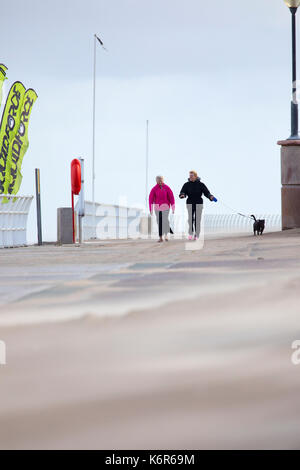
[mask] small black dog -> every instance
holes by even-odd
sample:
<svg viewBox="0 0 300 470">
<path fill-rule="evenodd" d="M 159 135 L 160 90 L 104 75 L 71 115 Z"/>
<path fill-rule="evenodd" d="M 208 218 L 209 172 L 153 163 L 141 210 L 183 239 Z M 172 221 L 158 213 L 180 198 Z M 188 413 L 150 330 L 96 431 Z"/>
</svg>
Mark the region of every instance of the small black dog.
<svg viewBox="0 0 300 470">
<path fill-rule="evenodd" d="M 254 219 L 253 229 L 254 233 L 254 237 L 256 235 L 262 235 L 265 228 L 265 219 L 261 219 L 257 220 L 255 216 L 253 215 L 250 216 Z"/>
</svg>

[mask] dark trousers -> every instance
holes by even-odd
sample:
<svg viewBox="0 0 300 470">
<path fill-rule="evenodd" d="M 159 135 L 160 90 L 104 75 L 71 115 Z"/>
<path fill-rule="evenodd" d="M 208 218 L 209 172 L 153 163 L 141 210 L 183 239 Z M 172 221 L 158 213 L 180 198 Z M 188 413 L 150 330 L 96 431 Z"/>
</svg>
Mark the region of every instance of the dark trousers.
<svg viewBox="0 0 300 470">
<path fill-rule="evenodd" d="M 162 237 L 163 235 L 167 236 L 170 231 L 169 220 L 169 210 L 164 210 L 166 211 L 155 211 L 156 217 L 157 222 L 159 231 L 159 236 Z"/>
</svg>

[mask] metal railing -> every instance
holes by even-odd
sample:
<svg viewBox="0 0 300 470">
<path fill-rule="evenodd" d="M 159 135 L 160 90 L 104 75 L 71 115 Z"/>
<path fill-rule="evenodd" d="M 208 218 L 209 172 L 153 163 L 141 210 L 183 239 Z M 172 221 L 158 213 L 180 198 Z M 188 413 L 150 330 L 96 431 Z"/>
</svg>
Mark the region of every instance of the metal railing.
<svg viewBox="0 0 300 470">
<path fill-rule="evenodd" d="M 251 233 L 253 226 L 254 220 L 249 217 L 243 217 L 237 214 L 216 214 L 212 215 L 208 214 L 204 214 L 204 229 L 206 234 L 217 234 L 240 233 Z M 265 219 L 265 232 L 272 232 L 281 230 L 281 216 L 278 214 L 258 214 L 256 219 Z"/>
<path fill-rule="evenodd" d="M 27 222 L 28 215 L 33 197 L 34 196 L 0 195 L 0 248 L 11 247 L 25 246 L 27 242 L 26 238 Z"/>
<path fill-rule="evenodd" d="M 86 215 L 83 219 L 83 240 L 96 239 L 116 239 L 148 237 L 148 227 L 151 227 L 151 232 L 152 236 L 156 237 L 158 233 L 155 216 L 152 216 L 151 224 L 143 209 L 95 203 L 95 207 L 92 202 L 85 202 L 85 211 Z M 204 235 L 218 235 L 252 233 L 253 229 L 253 219 L 236 214 L 209 214 L 203 213 L 202 224 L 202 228 Z M 170 214 L 171 225 L 177 238 L 185 235 L 188 229 L 187 222 L 187 212 L 185 209 L 181 214 L 176 213 L 174 217 Z M 281 231 L 281 216 L 278 214 L 258 214 L 256 219 L 265 219 L 266 223 L 265 232 Z"/>
</svg>

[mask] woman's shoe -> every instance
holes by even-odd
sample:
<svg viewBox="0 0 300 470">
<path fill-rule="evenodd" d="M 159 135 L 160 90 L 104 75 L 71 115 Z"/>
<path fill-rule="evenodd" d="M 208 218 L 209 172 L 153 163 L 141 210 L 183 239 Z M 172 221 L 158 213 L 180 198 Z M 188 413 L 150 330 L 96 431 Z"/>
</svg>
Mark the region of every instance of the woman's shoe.
<svg viewBox="0 0 300 470">
<path fill-rule="evenodd" d="M 199 238 L 200 237 L 194 236 L 194 241 L 197 241 Z"/>
<path fill-rule="evenodd" d="M 193 240 L 193 236 L 191 235 L 189 235 L 188 238 L 188 240 Z"/>
</svg>

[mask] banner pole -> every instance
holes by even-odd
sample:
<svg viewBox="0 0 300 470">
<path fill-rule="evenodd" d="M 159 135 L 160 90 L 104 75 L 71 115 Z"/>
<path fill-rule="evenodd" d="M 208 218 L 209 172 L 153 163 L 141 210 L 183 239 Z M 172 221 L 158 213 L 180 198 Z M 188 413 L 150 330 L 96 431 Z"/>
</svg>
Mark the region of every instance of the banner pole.
<svg viewBox="0 0 300 470">
<path fill-rule="evenodd" d="M 42 245 L 42 234 L 41 215 L 41 207 L 40 188 L 40 169 L 35 169 L 35 175 L 36 195 L 36 200 L 37 220 L 37 225 L 38 241 L 38 245 Z"/>
<path fill-rule="evenodd" d="M 96 104 L 96 34 L 94 34 L 94 68 L 93 89 L 93 152 L 92 159 L 93 157 L 92 166 L 92 199 L 93 205 L 94 221 L 95 223 L 95 126 Z"/>
</svg>

